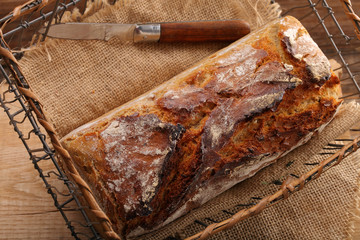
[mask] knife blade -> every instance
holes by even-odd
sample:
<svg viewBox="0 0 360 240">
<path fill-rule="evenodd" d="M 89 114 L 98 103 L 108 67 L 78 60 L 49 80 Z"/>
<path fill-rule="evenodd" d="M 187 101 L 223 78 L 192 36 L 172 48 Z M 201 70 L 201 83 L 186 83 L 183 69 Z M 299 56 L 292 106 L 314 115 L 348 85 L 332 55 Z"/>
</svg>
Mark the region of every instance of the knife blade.
<svg viewBox="0 0 360 240">
<path fill-rule="evenodd" d="M 80 40 L 102 40 L 107 41 L 115 37 L 123 42 L 194 42 L 217 41 L 234 41 L 244 36 L 250 32 L 250 26 L 245 20 L 216 20 L 214 21 L 202 21 L 180 22 L 157 23 L 135 24 L 101 23 L 64 23 L 51 25 L 47 34 L 48 37 L 65 39 Z M 43 27 L 39 32 L 43 34 L 47 31 Z"/>
</svg>

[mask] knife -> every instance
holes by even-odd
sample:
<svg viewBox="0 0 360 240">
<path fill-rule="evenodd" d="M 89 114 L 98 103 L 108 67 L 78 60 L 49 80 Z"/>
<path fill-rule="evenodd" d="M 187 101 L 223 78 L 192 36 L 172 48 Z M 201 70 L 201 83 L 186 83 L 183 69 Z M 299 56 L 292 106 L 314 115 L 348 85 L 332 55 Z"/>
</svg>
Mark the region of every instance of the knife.
<svg viewBox="0 0 360 240">
<path fill-rule="evenodd" d="M 250 32 L 250 26 L 246 21 L 240 20 L 216 20 L 214 21 L 202 21 L 180 22 L 157 23 L 135 24 L 101 23 L 64 23 L 51 25 L 48 31 L 47 36 L 55 38 L 78 40 L 102 40 L 107 41 L 115 37 L 124 42 L 162 42 L 166 43 L 177 42 L 194 42 L 217 41 L 234 41 L 244 36 Z M 47 28 L 43 28 L 38 32 L 45 34 Z"/>
</svg>

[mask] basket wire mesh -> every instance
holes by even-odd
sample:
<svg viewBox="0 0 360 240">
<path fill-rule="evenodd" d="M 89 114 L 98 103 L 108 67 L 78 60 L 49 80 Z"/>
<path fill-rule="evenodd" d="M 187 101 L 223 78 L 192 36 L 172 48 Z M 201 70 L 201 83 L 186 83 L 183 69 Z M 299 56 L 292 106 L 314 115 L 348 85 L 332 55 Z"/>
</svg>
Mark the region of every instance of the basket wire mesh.
<svg viewBox="0 0 360 240">
<path fill-rule="evenodd" d="M 77 239 L 102 239 L 96 229 L 97 222 L 91 222 L 87 212 L 87 208 L 83 201 L 76 185 L 68 179 L 57 159 L 56 153 L 49 142 L 34 114 L 37 106 L 30 106 L 27 100 L 19 90 L 19 85 L 11 72 L 15 71 L 23 88 L 29 88 L 16 64 L 11 61 L 11 70 L 5 65 L 2 57 L 0 68 L 1 73 L 0 84 L 7 83 L 7 90 L 0 95 L 0 104 L 28 153 L 29 157 L 53 200 L 56 208 L 62 216 L 73 237 Z M 312 26 L 305 26 L 315 41 L 327 36 L 329 44 L 320 46 L 329 58 L 335 58 L 342 65 L 333 70 L 345 69 L 341 80 L 343 86 L 344 100 L 358 98 L 360 91 L 359 83 L 357 80 L 360 73 L 360 59 L 349 56 L 360 48 L 360 42 L 356 35 L 360 36 L 360 21 L 356 18 L 350 1 L 341 1 L 348 13 L 346 27 L 351 20 L 357 31 L 354 36 L 352 29 L 349 35 L 349 29 L 344 29 L 344 16 L 341 23 L 337 17 L 344 13 L 334 13 L 333 9 L 326 0 L 319 0 L 315 2 L 311 0 L 304 1 L 289 1 L 287 10 L 283 11 L 283 15 L 292 15 L 298 18 L 302 22 L 311 17 L 317 20 Z M 47 29 L 44 35 L 37 35 L 33 37 L 39 27 L 44 25 L 48 27 L 54 22 L 60 22 L 64 12 L 74 6 L 80 6 L 84 11 L 86 1 L 77 0 L 65 1 L 55 0 L 48 7 L 42 0 L 35 0 L 27 3 L 8 15 L 0 19 L 0 23 L 3 27 L 3 34 L 0 40 L 1 47 L 11 50 L 16 58 L 21 58 L 23 47 L 38 41 L 45 40 Z M 247 218 L 255 213 L 250 210 L 257 206 L 262 206 L 259 212 L 264 208 L 284 199 L 289 195 L 299 190 L 307 183 L 318 176 L 323 171 L 335 165 L 343 158 L 355 151 L 360 145 L 358 139 L 348 138 L 339 138 L 328 144 L 320 154 L 333 156 L 325 162 L 313 163 L 305 163 L 315 168 L 314 172 L 305 176 L 292 175 L 298 182 L 291 191 L 283 192 L 275 198 L 253 196 L 249 202 L 240 204 L 233 209 L 224 209 L 223 213 L 233 218 L 238 215 L 239 211 L 243 213 L 249 210 Z M 205 239 L 213 234 L 230 226 L 229 221 L 219 222 L 210 216 L 204 219 L 196 219 L 193 224 L 199 225 L 201 231 L 188 239 Z M 40 165 L 45 161 L 51 161 L 53 169 L 45 172 Z M 82 215 L 82 221 L 72 220 L 69 211 L 75 211 Z M 22 128 L 25 122 L 29 122 L 33 128 L 29 130 Z M 29 139 L 38 139 L 38 145 L 29 144 Z M 285 183 L 274 180 L 273 184 L 281 186 Z M 178 237 L 170 236 L 166 239 L 178 239 Z M 351 129 L 352 132 L 359 132 L 359 129 Z M 287 2 L 278 0 L 281 4 Z M 344 145 L 343 142 L 352 142 Z M 321 28 L 324 32 L 320 33 Z"/>
<path fill-rule="evenodd" d="M 67 227 L 75 239 L 102 239 L 94 227 L 97 223 L 91 222 L 86 211 L 88 207 L 82 203 L 81 194 L 75 184 L 68 179 L 59 163 L 55 152 L 48 140 L 46 135 L 34 115 L 34 110 L 23 95 L 18 89 L 18 85 L 8 69 L 2 62 L 0 69 L 2 76 L 0 83 L 3 81 L 7 83 L 7 88 L 0 97 L 0 105 L 6 114 L 28 153 L 29 157 L 43 182 L 44 182 L 45 188 L 52 198 L 55 206 L 64 219 Z M 55 18 L 55 22 L 61 21 L 61 17 L 67 9 L 80 3 L 80 0 L 62 1 L 57 0 L 53 7 L 49 12 L 43 13 L 44 8 L 40 10 L 40 16 L 34 17 L 37 9 L 41 6 L 42 1 L 34 1 L 23 6 L 20 11 L 20 15 L 27 12 L 30 13 L 20 17 L 20 21 L 16 23 L 15 27 L 4 33 L 0 41 L 3 48 L 8 48 L 9 43 L 16 58 L 21 58 L 24 45 L 23 41 L 28 42 L 36 30 L 45 23 L 51 23 Z M 21 74 L 16 64 L 11 64 L 11 66 L 18 76 L 23 87 L 27 88 L 29 87 Z M 0 19 L 0 24 L 8 23 L 14 18 L 14 14 L 12 13 Z M 53 169 L 46 171 L 43 170 L 41 164 L 46 161 L 51 161 Z M 82 216 L 80 221 L 68 213 L 74 211 Z M 29 130 L 24 128 L 25 123 L 30 123 L 33 129 Z M 25 30 L 32 31 L 24 37 Z M 34 143 L 34 138 L 38 139 L 37 143 Z"/>
</svg>

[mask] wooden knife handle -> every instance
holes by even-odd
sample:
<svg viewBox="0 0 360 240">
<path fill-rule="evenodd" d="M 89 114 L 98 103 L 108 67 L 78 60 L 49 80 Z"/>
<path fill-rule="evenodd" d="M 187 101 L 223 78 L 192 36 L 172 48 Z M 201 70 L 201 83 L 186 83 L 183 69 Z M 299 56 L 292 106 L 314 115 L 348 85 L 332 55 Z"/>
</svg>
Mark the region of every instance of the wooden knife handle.
<svg viewBox="0 0 360 240">
<path fill-rule="evenodd" d="M 241 20 L 220 20 L 215 21 L 203 21 L 185 22 L 181 22 L 161 23 L 160 26 L 161 29 L 160 34 L 160 42 L 166 43 L 181 42 L 195 42 L 218 41 L 234 41 L 246 35 L 250 32 L 250 28 L 249 24 L 245 21 Z"/>
</svg>

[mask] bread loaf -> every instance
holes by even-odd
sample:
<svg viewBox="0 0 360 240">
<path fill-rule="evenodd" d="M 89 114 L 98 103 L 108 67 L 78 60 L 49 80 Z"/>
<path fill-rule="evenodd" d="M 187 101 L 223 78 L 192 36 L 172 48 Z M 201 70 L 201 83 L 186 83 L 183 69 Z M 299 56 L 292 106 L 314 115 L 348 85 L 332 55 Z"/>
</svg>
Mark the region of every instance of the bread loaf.
<svg viewBox="0 0 360 240">
<path fill-rule="evenodd" d="M 100 205 L 111 220 L 115 228 L 121 234 L 135 236 L 160 227 L 183 215 L 243 180 L 252 176 L 258 171 L 305 142 L 316 132 L 322 129 L 333 117 L 341 102 L 338 98 L 339 92 L 339 79 L 331 72 L 329 62 L 305 29 L 295 18 L 288 16 L 274 21 L 203 60 L 191 68 L 151 91 L 99 118 L 73 131 L 63 138 L 62 143 L 71 155 L 79 171 L 91 187 Z"/>
</svg>

